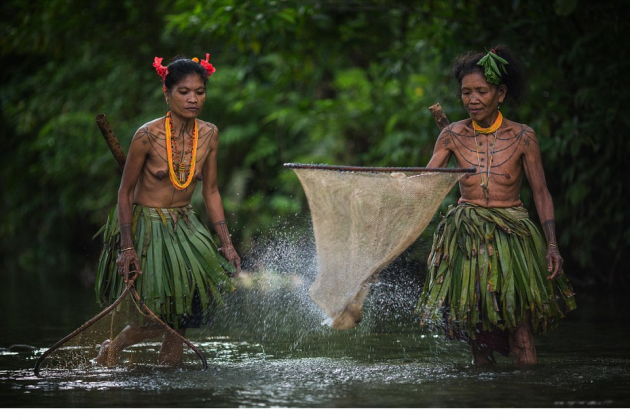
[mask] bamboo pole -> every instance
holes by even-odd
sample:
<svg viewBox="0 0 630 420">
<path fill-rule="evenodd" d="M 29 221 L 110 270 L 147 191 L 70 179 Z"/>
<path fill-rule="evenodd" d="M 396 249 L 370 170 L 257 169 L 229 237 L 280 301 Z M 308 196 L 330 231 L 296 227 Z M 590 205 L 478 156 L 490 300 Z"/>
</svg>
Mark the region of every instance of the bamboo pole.
<svg viewBox="0 0 630 420">
<path fill-rule="evenodd" d="M 473 168 L 440 168 L 418 167 L 372 167 L 350 166 L 342 166 L 322 164 L 310 164 L 286 163 L 282 166 L 292 169 L 311 169 L 332 170 L 341 171 L 364 172 L 439 172 L 462 173 L 473 173 L 477 170 Z"/>
<path fill-rule="evenodd" d="M 429 107 L 430 112 L 431 112 L 440 131 L 450 124 L 448 119 L 439 103 L 437 103 Z"/>
<path fill-rule="evenodd" d="M 124 168 L 126 157 L 120 146 L 120 144 L 116 136 L 111 128 L 108 120 L 105 114 L 98 114 L 95 118 L 96 123 L 100 130 L 107 144 L 121 171 L 122 172 Z"/>
<path fill-rule="evenodd" d="M 417 167 L 368 167 L 346 166 L 340 166 L 321 164 L 309 164 L 285 163 L 283 167 L 294 169 L 316 169 L 361 172 L 440 172 L 463 173 L 475 173 L 477 169 L 471 168 L 439 168 Z M 432 114 L 439 129 L 442 130 L 450 124 L 450 123 L 440 104 L 436 103 L 428 108 Z"/>
</svg>

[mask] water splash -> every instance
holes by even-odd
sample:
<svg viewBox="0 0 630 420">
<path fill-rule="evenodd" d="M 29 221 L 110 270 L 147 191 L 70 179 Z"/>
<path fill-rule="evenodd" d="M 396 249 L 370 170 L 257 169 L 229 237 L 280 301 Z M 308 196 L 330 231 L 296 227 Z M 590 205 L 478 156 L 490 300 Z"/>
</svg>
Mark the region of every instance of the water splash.
<svg viewBox="0 0 630 420">
<path fill-rule="evenodd" d="M 218 335 L 259 345 L 266 358 L 301 357 L 344 357 L 350 354 L 359 359 L 373 360 L 377 357 L 413 359 L 421 353 L 433 355 L 444 350 L 445 342 L 420 330 L 414 310 L 420 291 L 422 270 L 409 262 L 409 253 L 405 253 L 379 276 L 379 281 L 373 286 L 364 306 L 364 319 L 358 327 L 347 331 L 331 330 L 327 315 L 314 303 L 307 292 L 317 276 L 317 257 L 312 227 L 293 223 L 278 223 L 272 237 L 258 238 L 258 244 L 243 259 L 243 272 L 235 282 L 237 290 L 225 297 L 226 306 L 216 309 L 211 326 L 193 337 L 196 341 L 215 340 Z M 387 351 L 386 356 L 374 349 L 383 347 L 384 340 Z"/>
</svg>

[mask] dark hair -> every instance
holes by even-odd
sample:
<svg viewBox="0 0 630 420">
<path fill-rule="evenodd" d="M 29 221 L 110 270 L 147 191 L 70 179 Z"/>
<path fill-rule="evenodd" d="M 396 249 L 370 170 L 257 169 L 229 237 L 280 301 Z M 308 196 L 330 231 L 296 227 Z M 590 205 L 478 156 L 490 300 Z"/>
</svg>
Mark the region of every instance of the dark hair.
<svg viewBox="0 0 630 420">
<path fill-rule="evenodd" d="M 183 56 L 175 56 L 168 65 L 168 74 L 164 81 L 164 86 L 169 90 L 187 76 L 193 74 L 198 74 L 202 79 L 205 87 L 207 83 L 208 77 L 205 69 L 198 63 Z"/>
<path fill-rule="evenodd" d="M 507 90 L 506 101 L 510 101 L 515 105 L 522 103 L 525 98 L 527 91 L 527 81 L 523 65 L 507 46 L 503 45 L 499 45 L 492 48 L 496 54 L 508 62 L 506 66 L 507 74 L 500 68 L 500 79 L 499 84 L 506 84 Z M 453 67 L 453 76 L 457 82 L 460 91 L 463 77 L 469 74 L 476 72 L 484 73 L 483 67 L 476 64 L 487 52 L 477 52 L 469 51 L 469 52 L 456 58 Z M 461 98 L 461 92 L 458 91 L 457 96 Z"/>
</svg>

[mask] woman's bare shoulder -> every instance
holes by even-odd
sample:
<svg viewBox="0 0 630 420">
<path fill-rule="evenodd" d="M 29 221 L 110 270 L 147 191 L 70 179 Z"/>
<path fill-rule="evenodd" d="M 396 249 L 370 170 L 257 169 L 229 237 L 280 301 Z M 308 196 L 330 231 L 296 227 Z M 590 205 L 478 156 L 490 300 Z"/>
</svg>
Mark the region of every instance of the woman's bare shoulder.
<svg viewBox="0 0 630 420">
<path fill-rule="evenodd" d="M 209 129 L 212 130 L 218 130 L 218 128 L 213 123 L 197 119 L 197 122 L 200 129 L 203 128 Z"/>
<path fill-rule="evenodd" d="M 206 136 L 212 137 L 216 137 L 216 134 L 218 134 L 218 130 L 217 126 L 210 122 L 205 121 L 197 119 L 197 121 L 199 132 L 199 136 L 200 138 Z"/>
<path fill-rule="evenodd" d="M 515 142 L 518 146 L 522 153 L 526 155 L 530 153 L 539 153 L 540 149 L 539 140 L 534 130 L 529 126 L 519 122 L 508 120 L 504 118 L 502 126 L 503 130 L 501 136 L 505 140 Z"/>
<path fill-rule="evenodd" d="M 447 128 L 456 133 L 464 133 L 468 132 L 472 130 L 472 120 L 469 118 L 466 119 L 457 121 L 449 125 Z"/>
<path fill-rule="evenodd" d="M 145 123 L 136 130 L 136 136 L 140 136 L 144 135 L 149 134 L 153 136 L 157 135 L 162 132 L 163 132 L 164 128 L 164 121 L 163 117 L 160 117 Z"/>
<path fill-rule="evenodd" d="M 518 132 L 529 133 L 534 134 L 534 130 L 529 126 L 525 124 L 515 121 L 514 121 L 504 118 L 503 121 L 502 126 L 507 129 L 512 130 L 518 133 Z"/>
</svg>

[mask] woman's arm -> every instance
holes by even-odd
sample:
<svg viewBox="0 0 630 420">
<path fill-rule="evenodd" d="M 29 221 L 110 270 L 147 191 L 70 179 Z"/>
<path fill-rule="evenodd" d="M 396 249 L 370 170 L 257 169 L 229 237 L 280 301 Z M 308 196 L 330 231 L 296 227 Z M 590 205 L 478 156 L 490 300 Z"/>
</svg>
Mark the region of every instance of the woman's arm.
<svg viewBox="0 0 630 420">
<path fill-rule="evenodd" d="M 124 276 L 125 282 L 130 281 L 134 281 L 138 274 L 142 274 L 139 258 L 134 246 L 131 229 L 133 198 L 136 185 L 150 149 L 150 147 L 147 136 L 147 129 L 144 127 L 137 131 L 132 140 L 126 160 L 118 193 L 118 216 L 120 227 L 120 252 L 117 260 L 118 274 Z M 134 272 L 133 276 L 129 275 Z"/>
<path fill-rule="evenodd" d="M 215 230 L 221 241 L 221 251 L 223 255 L 236 269 L 234 276 L 239 275 L 241 268 L 241 261 L 232 243 L 225 218 L 224 210 L 220 194 L 217 183 L 217 164 L 216 160 L 219 143 L 218 136 L 218 129 L 212 125 L 213 130 L 210 141 L 210 150 L 202 169 L 203 180 L 202 185 L 202 194 L 208 215 Z"/>
<path fill-rule="evenodd" d="M 446 167 L 451 157 L 450 144 L 452 141 L 450 130 L 451 124 L 443 129 L 438 138 L 435 144 L 433 154 L 427 166 L 431 168 L 437 168 Z"/>
<path fill-rule="evenodd" d="M 553 279 L 559 277 L 562 273 L 563 260 L 560 254 L 556 237 L 554 210 L 553 200 L 547 186 L 544 172 L 539 144 L 536 136 L 533 130 L 528 130 L 526 134 L 527 137 L 523 143 L 524 150 L 523 157 L 524 170 L 529 183 L 532 189 L 534 199 L 536 207 L 548 244 L 547 255 L 548 270 L 550 274 L 547 279 Z"/>
</svg>

